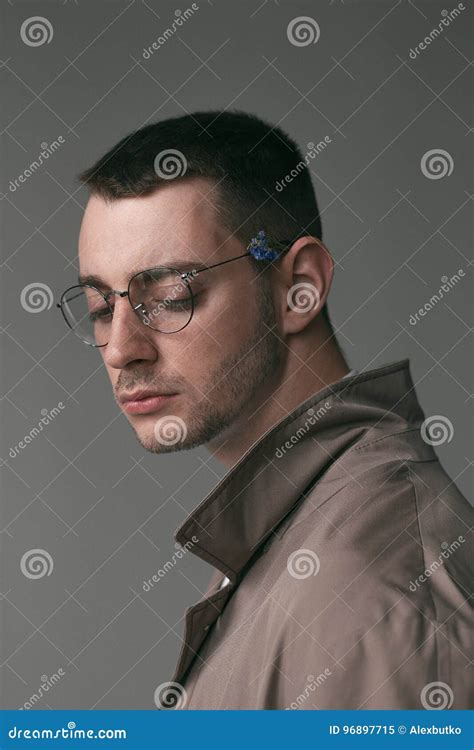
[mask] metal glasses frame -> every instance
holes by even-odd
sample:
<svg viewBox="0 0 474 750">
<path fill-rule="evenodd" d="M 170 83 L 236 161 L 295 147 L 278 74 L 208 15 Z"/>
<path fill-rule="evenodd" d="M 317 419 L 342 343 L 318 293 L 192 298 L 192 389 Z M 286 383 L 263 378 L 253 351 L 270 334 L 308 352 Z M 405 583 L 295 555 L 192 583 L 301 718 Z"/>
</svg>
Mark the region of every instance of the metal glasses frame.
<svg viewBox="0 0 474 750">
<path fill-rule="evenodd" d="M 60 310 L 67 325 L 79 339 L 86 344 L 95 348 L 101 348 L 107 345 L 108 341 L 104 344 L 94 344 L 89 342 L 77 333 L 75 328 L 69 322 L 63 308 L 65 295 L 74 289 L 83 288 L 90 288 L 99 293 L 103 298 L 110 311 L 112 317 L 113 315 L 113 309 L 109 303 L 109 297 L 113 294 L 122 297 L 127 297 L 132 309 L 141 320 L 139 309 L 142 303 L 135 306 L 132 303 L 130 297 L 130 288 L 133 281 L 136 277 L 144 273 L 160 270 L 164 270 L 173 271 L 179 275 L 182 281 L 184 281 L 190 293 L 191 301 L 191 313 L 189 319 L 186 324 L 176 331 L 167 332 L 165 331 L 160 331 L 161 333 L 168 334 L 176 333 L 182 330 L 191 322 L 194 312 L 194 294 L 191 286 L 189 283 L 189 278 L 193 278 L 202 273 L 213 269 L 217 267 L 244 257 L 254 257 L 252 253 L 248 251 L 240 255 L 212 265 L 197 269 L 193 269 L 188 271 L 180 271 L 167 266 L 158 266 L 145 269 L 138 272 L 131 277 L 128 283 L 127 290 L 123 291 L 111 289 L 105 294 L 99 289 L 91 284 L 80 284 L 69 287 L 62 293 L 60 300 L 56 305 Z M 291 242 L 280 241 L 277 245 L 284 245 L 287 247 Z M 149 326 L 155 330 L 159 330 Z"/>
</svg>

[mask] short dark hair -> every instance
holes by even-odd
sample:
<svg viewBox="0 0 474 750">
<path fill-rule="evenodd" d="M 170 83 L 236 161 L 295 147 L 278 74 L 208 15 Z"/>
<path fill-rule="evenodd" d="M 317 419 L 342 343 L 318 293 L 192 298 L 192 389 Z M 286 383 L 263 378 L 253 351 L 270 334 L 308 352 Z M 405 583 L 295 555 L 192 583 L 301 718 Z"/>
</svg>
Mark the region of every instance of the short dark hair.
<svg viewBox="0 0 474 750">
<path fill-rule="evenodd" d="M 169 182 L 171 173 L 181 180 L 196 177 L 210 178 L 217 184 L 214 200 L 221 222 L 246 245 L 262 229 L 275 241 L 295 241 L 299 237 L 309 235 L 322 239 L 321 219 L 308 167 L 298 146 L 281 128 L 272 125 L 249 113 L 223 110 L 197 112 L 152 123 L 133 132 L 123 138 L 94 164 L 79 175 L 79 180 L 88 186 L 91 192 L 107 200 L 146 195 Z M 331 329 L 326 304 L 321 313 Z M 259 270 L 269 262 L 252 259 Z M 156 164 L 158 154 L 163 155 L 162 167 Z M 285 181 L 284 177 L 294 174 L 297 165 L 296 176 Z M 176 172 L 165 172 L 171 168 Z"/>
</svg>

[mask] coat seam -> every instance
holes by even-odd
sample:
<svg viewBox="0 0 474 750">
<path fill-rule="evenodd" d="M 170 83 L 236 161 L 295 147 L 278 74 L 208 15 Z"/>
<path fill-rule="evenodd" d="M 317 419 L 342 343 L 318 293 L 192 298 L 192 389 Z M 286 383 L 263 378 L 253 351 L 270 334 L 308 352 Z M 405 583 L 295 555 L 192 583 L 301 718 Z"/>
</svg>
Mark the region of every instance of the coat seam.
<svg viewBox="0 0 474 750">
<path fill-rule="evenodd" d="M 399 435 L 407 434 L 413 432 L 419 432 L 419 428 L 412 428 L 410 429 L 405 429 L 383 435 L 361 445 L 357 445 L 349 449 L 347 453 L 358 450 L 362 450 L 372 446 L 377 443 L 391 437 Z"/>
<path fill-rule="evenodd" d="M 416 515 L 416 522 L 420 541 L 422 550 L 422 554 L 424 566 L 424 570 L 427 570 L 428 564 L 425 555 L 425 547 L 420 522 L 420 512 L 415 484 L 412 478 L 410 468 L 407 462 L 405 463 L 407 480 L 412 490 Z M 439 621 L 438 616 L 429 578 L 427 582 L 436 622 L 437 624 Z"/>
<path fill-rule="evenodd" d="M 425 567 L 424 570 L 428 570 L 427 561 L 425 555 L 425 546 L 420 521 L 420 512 L 417 493 L 408 461 L 405 465 L 406 469 L 406 477 L 412 489 L 414 503 L 416 515 L 416 520 L 420 542 L 421 542 L 423 562 Z M 434 612 L 435 620 L 434 640 L 436 656 L 436 679 L 439 680 L 441 672 L 440 657 L 438 635 L 439 619 L 436 604 L 431 587 L 430 579 L 428 577 L 427 585 Z M 449 679 L 451 682 L 451 669 L 449 669 Z"/>
</svg>

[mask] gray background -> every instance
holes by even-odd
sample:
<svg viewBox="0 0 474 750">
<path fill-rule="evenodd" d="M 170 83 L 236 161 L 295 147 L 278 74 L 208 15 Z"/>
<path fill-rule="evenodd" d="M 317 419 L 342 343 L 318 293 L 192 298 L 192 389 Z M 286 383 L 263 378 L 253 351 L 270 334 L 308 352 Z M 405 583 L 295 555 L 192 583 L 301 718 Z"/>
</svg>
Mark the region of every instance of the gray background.
<svg viewBox="0 0 474 750">
<path fill-rule="evenodd" d="M 338 264 L 329 309 L 351 367 L 370 368 L 408 356 L 425 414 L 443 415 L 453 424 L 453 439 L 437 449 L 442 463 L 464 493 L 469 494 L 471 347 L 470 217 L 472 192 L 470 183 L 470 9 L 466 10 L 414 61 L 408 54 L 454 5 L 437 2 L 296 2 L 200 0 L 198 11 L 147 61 L 141 54 L 171 23 L 179 6 L 166 2 L 13 2 L 1 5 L 2 151 L 1 189 L 2 315 L 1 419 L 2 643 L 0 678 L 3 708 L 18 708 L 36 692 L 43 678 L 63 669 L 61 681 L 36 703 L 37 708 L 152 708 L 155 687 L 170 678 L 177 658 L 184 608 L 200 598 L 212 569 L 189 554 L 146 594 L 141 587 L 174 553 L 173 531 L 225 472 L 203 449 L 158 457 L 144 452 L 117 407 L 98 355 L 67 334 L 55 305 L 30 313 L 21 303 L 22 292 L 29 284 L 47 284 L 56 302 L 62 290 L 75 281 L 78 231 L 87 195 L 74 176 L 131 130 L 162 118 L 208 108 L 240 108 L 279 124 L 303 147 L 329 135 L 332 142 L 311 164 L 326 240 Z M 318 43 L 300 47 L 290 44 L 285 30 L 297 16 L 313 16 L 322 31 Z M 22 554 L 36 547 L 48 551 L 54 562 L 52 574 L 33 581 L 21 573 Z M 19 30 L 25 18 L 46 16 L 55 31 L 50 42 L 33 48 L 22 41 Z M 430 180 L 421 172 L 420 159 L 429 149 L 447 150 L 454 164 L 452 175 Z M 467 275 L 414 327 L 408 320 L 439 289 L 442 278 L 460 270 Z M 66 141 L 15 193 L 8 185 L 59 135 Z M 25 448 L 11 459 L 10 450 L 60 401 L 66 408 Z"/>
</svg>

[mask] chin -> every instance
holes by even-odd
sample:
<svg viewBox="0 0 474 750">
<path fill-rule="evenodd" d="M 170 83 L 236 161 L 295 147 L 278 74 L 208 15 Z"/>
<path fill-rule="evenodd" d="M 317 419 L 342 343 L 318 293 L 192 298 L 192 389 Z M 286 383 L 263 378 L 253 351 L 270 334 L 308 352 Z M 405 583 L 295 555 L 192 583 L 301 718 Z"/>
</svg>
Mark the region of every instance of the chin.
<svg viewBox="0 0 474 750">
<path fill-rule="evenodd" d="M 131 425 L 135 432 L 137 439 L 146 451 L 158 454 L 163 453 L 168 453 L 189 449 L 189 438 L 185 422 L 179 417 L 172 415 L 158 417 L 155 415 L 147 415 L 146 421 L 143 419 L 131 421 Z"/>
</svg>

